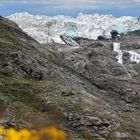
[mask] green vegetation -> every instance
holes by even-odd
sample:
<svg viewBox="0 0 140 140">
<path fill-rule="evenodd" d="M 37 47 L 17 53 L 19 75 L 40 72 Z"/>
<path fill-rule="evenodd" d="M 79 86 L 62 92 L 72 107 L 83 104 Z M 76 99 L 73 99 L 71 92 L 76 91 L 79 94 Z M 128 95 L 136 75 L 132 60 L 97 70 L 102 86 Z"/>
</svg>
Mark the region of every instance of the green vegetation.
<svg viewBox="0 0 140 140">
<path fill-rule="evenodd" d="M 0 75 L 2 75 L 8 77 L 12 76 L 12 70 L 8 69 L 10 68 L 4 67 L 2 68 L 0 68 Z"/>
<path fill-rule="evenodd" d="M 83 113 L 82 112 L 82 104 L 80 102 L 78 105 L 77 103 L 74 107 L 74 111 L 79 114 Z"/>
<path fill-rule="evenodd" d="M 40 92 L 39 82 L 35 80 L 30 78 L 30 77 L 25 76 L 23 77 L 6 77 L 2 80 L 2 84 L 0 84 L 0 88 L 2 93 L 3 91 L 3 95 L 9 99 L 8 104 L 6 106 L 13 112 L 15 117 L 17 118 L 21 118 L 25 117 L 25 118 L 27 117 L 22 114 L 26 114 L 28 112 L 36 113 L 40 110 L 39 109 L 44 107 L 44 103 L 40 101 L 38 96 L 41 91 Z"/>
<path fill-rule="evenodd" d="M 9 105 L 9 109 L 12 110 L 14 116 L 13 117 L 17 118 L 15 119 L 26 118 L 25 114 L 28 112 L 31 112 L 35 110 L 32 108 L 30 108 L 23 103 L 18 101 L 17 101 L 15 102 L 14 103 Z"/>
<path fill-rule="evenodd" d="M 7 29 L 1 29 L 0 27 L 0 39 L 4 40 L 5 41 L 16 43 L 17 43 L 17 39 L 13 36 L 11 35 Z"/>
<path fill-rule="evenodd" d="M 10 97 L 11 100 L 15 100 L 15 99 L 23 102 L 29 104 L 34 104 L 33 101 L 34 101 L 33 99 L 35 98 L 34 94 L 35 94 L 39 91 L 38 82 L 33 79 L 28 79 L 24 77 L 17 78 L 13 77 L 6 77 L 3 81 L 3 85 L 1 89 L 5 94 L 6 96 Z M 32 103 L 31 101 L 32 99 Z"/>
<path fill-rule="evenodd" d="M 18 59 L 14 53 L 18 54 L 20 51 L 20 56 L 23 57 L 23 53 L 26 49 L 30 48 L 26 45 L 31 43 L 29 42 L 34 40 L 33 39 L 20 30 L 16 24 L 8 20 L 1 17 L 0 18 L 0 94 L 1 94 L 7 99 L 6 102 L 6 108 L 8 108 L 13 112 L 15 116 L 19 118 L 21 117 L 22 119 L 22 115 L 29 111 L 36 112 L 40 107 L 43 103 L 39 101 L 39 93 L 41 93 L 40 86 L 41 82 L 37 80 L 31 76 L 30 75 L 28 76 L 20 69 L 19 65 L 12 62 Z"/>
</svg>

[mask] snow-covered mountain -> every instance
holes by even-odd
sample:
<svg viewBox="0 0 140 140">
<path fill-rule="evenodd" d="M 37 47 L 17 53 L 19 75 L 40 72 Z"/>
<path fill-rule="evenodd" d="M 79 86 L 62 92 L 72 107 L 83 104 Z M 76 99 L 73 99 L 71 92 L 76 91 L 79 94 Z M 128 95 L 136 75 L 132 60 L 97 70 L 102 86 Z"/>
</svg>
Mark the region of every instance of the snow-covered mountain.
<svg viewBox="0 0 140 140">
<path fill-rule="evenodd" d="M 17 23 L 19 26 L 21 28 L 27 33 L 41 43 L 45 43 L 54 41 L 59 43 L 63 43 L 63 42 L 60 37 L 60 35 L 84 37 L 84 38 L 95 39 L 100 35 L 103 35 L 107 37 L 110 37 L 110 31 L 112 30 L 116 30 L 121 33 L 125 33 L 126 32 L 135 30 L 140 29 L 140 19 L 136 17 L 124 17 L 116 18 L 111 15 L 101 15 L 97 14 L 89 15 L 85 15 L 81 13 L 75 18 L 73 17 L 60 15 L 52 17 L 46 16 L 35 15 L 31 15 L 26 12 L 22 12 L 24 13 L 16 13 L 12 15 L 8 16 L 9 19 Z"/>
</svg>

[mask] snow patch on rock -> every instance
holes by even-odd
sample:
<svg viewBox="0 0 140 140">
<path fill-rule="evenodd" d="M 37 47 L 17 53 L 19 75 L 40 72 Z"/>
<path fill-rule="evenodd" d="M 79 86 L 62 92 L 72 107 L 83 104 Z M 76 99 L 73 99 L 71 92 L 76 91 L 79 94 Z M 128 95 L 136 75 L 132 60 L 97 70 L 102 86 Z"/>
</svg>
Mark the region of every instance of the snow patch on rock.
<svg viewBox="0 0 140 140">
<path fill-rule="evenodd" d="M 140 63 L 140 54 L 137 53 L 132 51 L 129 51 L 130 57 L 130 61 L 133 62 Z"/>
<path fill-rule="evenodd" d="M 119 43 L 114 42 L 113 45 L 113 50 L 119 54 L 116 56 L 116 57 L 118 61 L 118 63 L 123 64 L 123 58 L 122 60 L 123 54 L 123 52 L 126 52 L 130 54 L 130 62 L 134 62 L 139 64 L 140 62 L 140 54 L 136 53 L 138 52 L 131 51 L 121 50 L 121 44 Z"/>
</svg>

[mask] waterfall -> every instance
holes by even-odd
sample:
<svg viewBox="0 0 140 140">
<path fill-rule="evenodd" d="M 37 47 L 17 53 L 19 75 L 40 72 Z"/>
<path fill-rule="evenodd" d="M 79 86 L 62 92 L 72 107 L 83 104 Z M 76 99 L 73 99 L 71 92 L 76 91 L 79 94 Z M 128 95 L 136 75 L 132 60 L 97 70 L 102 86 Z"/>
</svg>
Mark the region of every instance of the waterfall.
<svg viewBox="0 0 140 140">
<path fill-rule="evenodd" d="M 114 51 L 118 53 L 118 55 L 116 57 L 118 61 L 118 63 L 123 64 L 123 60 L 122 59 L 123 53 L 120 48 L 120 43 L 118 43 L 114 42 L 113 45 L 113 47 Z"/>
</svg>

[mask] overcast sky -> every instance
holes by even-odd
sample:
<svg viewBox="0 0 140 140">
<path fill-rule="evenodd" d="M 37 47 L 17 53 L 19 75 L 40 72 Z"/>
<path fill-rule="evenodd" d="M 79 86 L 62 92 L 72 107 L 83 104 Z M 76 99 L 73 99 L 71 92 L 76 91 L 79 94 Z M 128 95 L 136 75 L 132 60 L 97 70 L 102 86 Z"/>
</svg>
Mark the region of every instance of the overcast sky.
<svg viewBox="0 0 140 140">
<path fill-rule="evenodd" d="M 140 17 L 140 0 L 0 0 L 0 14 L 4 16 L 6 16 L 12 14 L 16 12 L 22 12 L 26 11 L 30 13 L 30 14 L 34 14 L 47 15 L 52 16 L 61 14 L 66 15 L 75 16 L 80 12 L 82 12 L 88 14 L 100 13 L 101 14 L 111 14 L 117 17 L 127 15 Z"/>
</svg>

